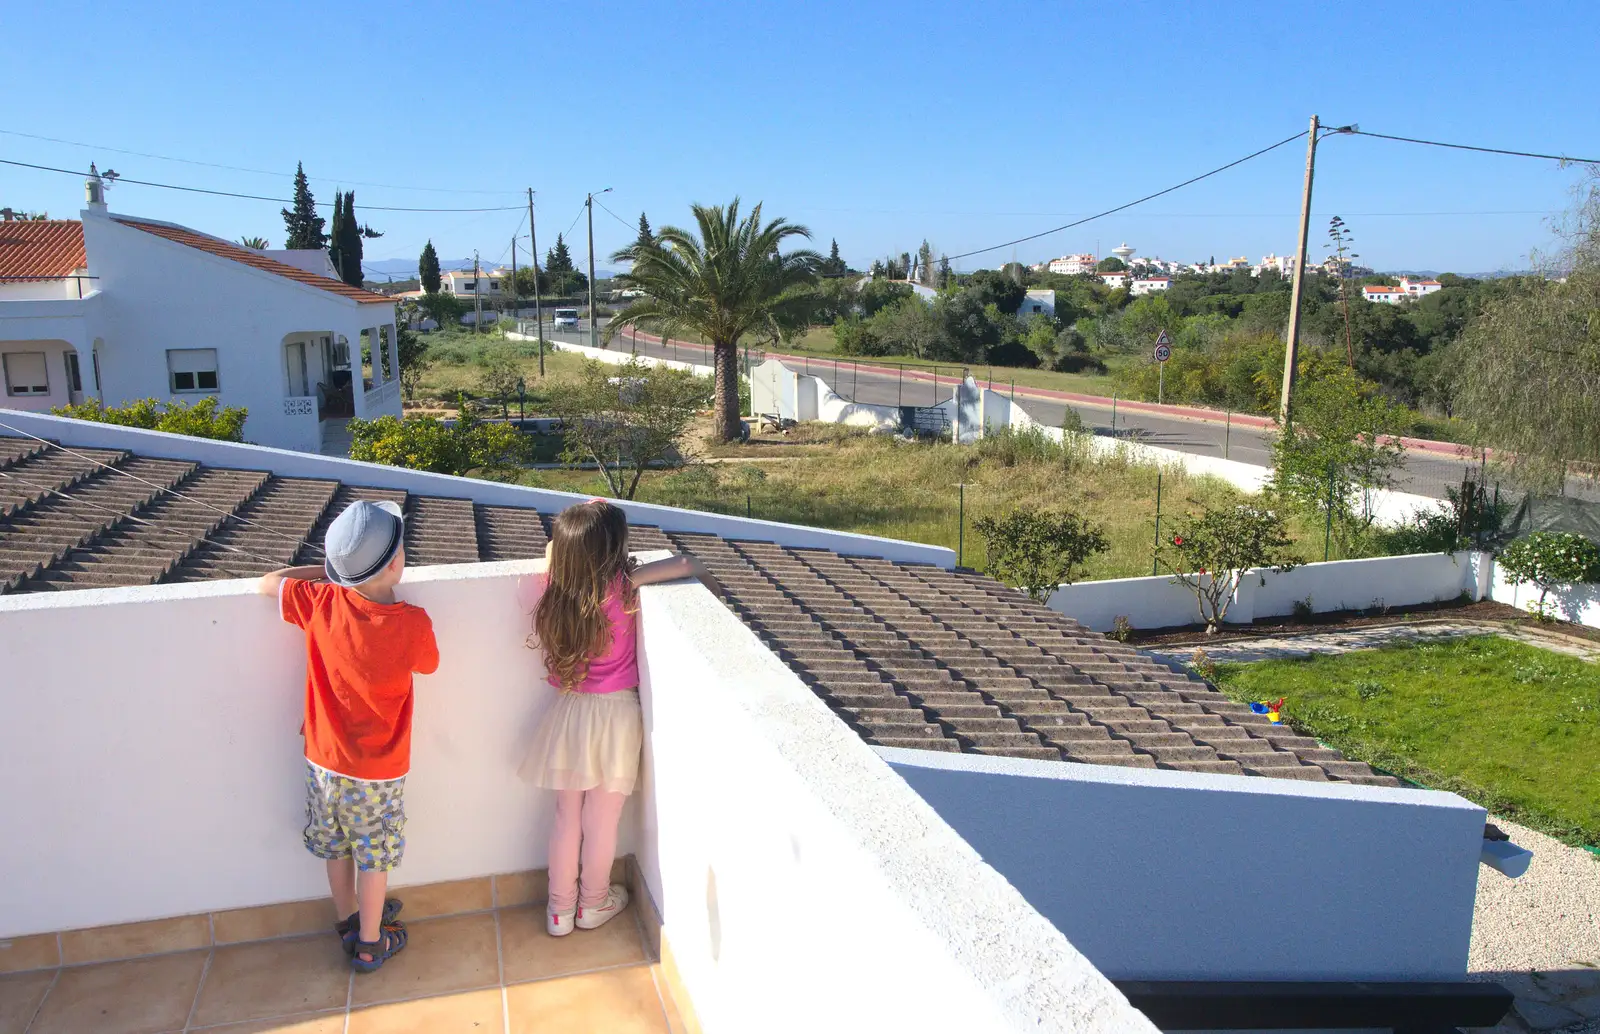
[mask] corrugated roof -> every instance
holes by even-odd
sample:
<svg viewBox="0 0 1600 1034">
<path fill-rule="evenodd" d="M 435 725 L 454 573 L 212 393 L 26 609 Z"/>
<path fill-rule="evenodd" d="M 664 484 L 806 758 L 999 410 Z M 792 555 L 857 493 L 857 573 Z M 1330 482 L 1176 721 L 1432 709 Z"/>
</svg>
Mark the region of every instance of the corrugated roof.
<svg viewBox="0 0 1600 1034">
<path fill-rule="evenodd" d="M 87 266 L 82 227 L 79 221 L 59 220 L 13 220 L 0 223 L 0 278 L 50 278 L 67 276 Z"/>
<path fill-rule="evenodd" d="M 124 217 L 116 217 L 118 222 L 183 245 L 362 303 L 392 303 L 391 298 L 323 276 L 268 258 L 259 252 L 179 226 L 142 221 Z"/>
</svg>

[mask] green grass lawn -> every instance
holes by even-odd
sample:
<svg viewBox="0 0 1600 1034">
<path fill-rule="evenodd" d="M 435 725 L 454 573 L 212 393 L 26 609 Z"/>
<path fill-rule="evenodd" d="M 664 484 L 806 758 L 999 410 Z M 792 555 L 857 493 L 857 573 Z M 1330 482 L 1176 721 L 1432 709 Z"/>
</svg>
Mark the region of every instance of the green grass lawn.
<svg viewBox="0 0 1600 1034">
<path fill-rule="evenodd" d="M 1286 698 L 1287 719 L 1296 727 L 1345 753 L 1431 788 L 1454 791 L 1492 811 L 1579 845 L 1600 844 L 1600 666 L 1508 639 L 1486 636 L 1290 660 L 1219 666 L 1217 681 L 1227 694 L 1240 701 Z"/>
</svg>

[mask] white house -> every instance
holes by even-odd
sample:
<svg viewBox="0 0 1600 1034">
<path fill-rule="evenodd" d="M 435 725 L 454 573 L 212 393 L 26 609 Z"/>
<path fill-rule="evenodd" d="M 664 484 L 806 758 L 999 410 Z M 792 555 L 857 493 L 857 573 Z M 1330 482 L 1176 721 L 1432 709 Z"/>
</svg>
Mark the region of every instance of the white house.
<svg viewBox="0 0 1600 1034">
<path fill-rule="evenodd" d="M 222 405 L 246 407 L 245 439 L 257 444 L 314 452 L 343 433 L 343 418 L 401 414 L 394 300 L 327 276 L 327 258 L 297 255 L 292 263 L 180 225 L 108 212 L 98 177 L 85 184 L 88 202 L 78 221 L 0 222 L 0 357 L 5 389 L 3 407 L 40 412 L 93 396 L 112 406 L 144 398 L 187 400 L 216 395 Z"/>
<path fill-rule="evenodd" d="M 1099 274 L 1100 280 L 1112 289 L 1119 289 L 1126 286 L 1131 279 L 1131 274 L 1125 271 L 1105 272 Z"/>
<path fill-rule="evenodd" d="M 1404 288 L 1391 285 L 1365 285 L 1362 289 L 1363 297 L 1370 302 L 1384 304 L 1396 304 L 1407 299 L 1408 295 Z"/>
<path fill-rule="evenodd" d="M 465 301 L 471 302 L 477 296 L 486 301 L 493 300 L 498 301 L 502 295 L 502 277 L 509 278 L 509 272 L 493 271 L 486 270 L 475 273 L 471 270 L 445 272 L 441 274 L 441 291 L 458 296 Z"/>
<path fill-rule="evenodd" d="M 1269 252 L 1253 270 L 1254 275 L 1259 276 L 1266 272 L 1275 272 L 1284 277 L 1293 277 L 1297 259 L 1293 256 L 1282 256 Z"/>
<path fill-rule="evenodd" d="M 1036 314 L 1042 314 L 1053 318 L 1055 314 L 1055 304 L 1056 292 L 1051 289 L 1028 289 L 1017 311 L 1017 316 L 1022 319 L 1026 319 Z"/>
<path fill-rule="evenodd" d="M 1048 272 L 1066 275 L 1075 275 L 1094 272 L 1096 264 L 1096 258 L 1093 254 L 1082 253 L 1060 257 L 1048 263 Z"/>
<path fill-rule="evenodd" d="M 1131 285 L 1130 290 L 1131 295 L 1138 296 L 1166 290 L 1170 288 L 1172 281 L 1170 277 L 1162 276 L 1160 277 L 1151 277 L 1134 280 Z"/>
<path fill-rule="evenodd" d="M 1414 280 L 1408 277 L 1400 277 L 1400 286 L 1409 298 L 1420 298 L 1442 289 L 1442 283 L 1434 279 L 1420 280 Z"/>
</svg>

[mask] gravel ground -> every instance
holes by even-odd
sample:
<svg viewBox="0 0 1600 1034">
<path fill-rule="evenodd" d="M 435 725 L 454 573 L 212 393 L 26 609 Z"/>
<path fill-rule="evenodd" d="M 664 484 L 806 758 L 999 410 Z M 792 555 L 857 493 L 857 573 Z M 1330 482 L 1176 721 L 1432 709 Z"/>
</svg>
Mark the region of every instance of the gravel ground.
<svg viewBox="0 0 1600 1034">
<path fill-rule="evenodd" d="M 1471 971 L 1548 971 L 1600 965 L 1600 858 L 1499 817 L 1490 819 L 1519 845 L 1534 853 L 1526 874 L 1514 880 L 1480 864 L 1469 963 Z"/>
</svg>

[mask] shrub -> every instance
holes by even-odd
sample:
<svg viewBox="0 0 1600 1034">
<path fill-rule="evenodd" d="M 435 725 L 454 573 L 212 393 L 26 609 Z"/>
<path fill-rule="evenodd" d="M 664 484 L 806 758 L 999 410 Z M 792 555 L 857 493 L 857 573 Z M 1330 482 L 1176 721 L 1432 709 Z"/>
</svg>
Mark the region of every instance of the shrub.
<svg viewBox="0 0 1600 1034">
<path fill-rule="evenodd" d="M 1128 616 L 1124 615 L 1118 615 L 1114 617 L 1112 630 L 1108 633 L 1109 637 L 1117 642 L 1126 643 L 1131 640 L 1134 628 Z"/>
<path fill-rule="evenodd" d="M 1069 584 L 1088 557 L 1109 550 L 1109 543 L 1101 529 L 1071 511 L 1045 511 L 1032 507 L 1019 507 L 999 517 L 988 515 L 974 521 L 974 528 L 985 537 L 988 573 L 1021 588 L 1037 601 L 1044 602 L 1061 584 Z"/>
<path fill-rule="evenodd" d="M 1062 447 L 1046 435 L 1038 426 L 1007 427 L 985 433 L 976 445 L 976 454 L 980 459 L 993 461 L 1004 467 L 1009 467 L 1037 463 L 1054 463 L 1060 458 Z"/>
<path fill-rule="evenodd" d="M 1284 572 L 1304 562 L 1288 550 L 1291 545 L 1282 517 L 1274 511 L 1248 504 L 1240 504 L 1218 509 L 1206 507 L 1199 515 L 1188 515 L 1167 543 L 1157 549 L 1157 562 L 1174 574 L 1174 580 L 1195 594 L 1201 619 L 1206 623 L 1206 634 L 1214 634 L 1225 617 L 1243 573 L 1250 568 L 1270 567 Z"/>
<path fill-rule="evenodd" d="M 152 398 L 138 400 L 120 407 L 104 407 L 100 400 L 91 398 L 80 404 L 57 407 L 51 411 L 54 415 L 204 438 L 237 442 L 243 441 L 243 430 L 248 410 L 243 407 L 221 407 L 217 396 L 208 396 L 190 404 L 175 399 L 164 403 Z"/>
<path fill-rule="evenodd" d="M 671 459 L 695 414 L 709 404 L 712 394 L 712 380 L 666 367 L 645 367 L 634 359 L 619 367 L 604 366 L 593 360 L 586 361 L 579 379 L 551 398 L 551 408 L 563 421 L 565 444 L 563 459 L 568 462 L 596 462 L 614 497 L 633 499 L 646 467 Z"/>
<path fill-rule="evenodd" d="M 885 347 L 866 321 L 850 315 L 834 324 L 835 351 L 844 355 L 875 356 L 888 354 Z"/>
<path fill-rule="evenodd" d="M 449 424 L 431 417 L 403 419 L 388 415 L 372 420 L 351 419 L 348 426 L 352 439 L 350 458 L 442 474 L 463 475 L 478 469 L 499 477 L 524 462 L 530 453 L 528 440 L 514 428 L 505 423 L 482 423 L 470 417 L 462 407 L 456 420 Z"/>
<path fill-rule="evenodd" d="M 1534 584 L 1541 590 L 1534 613 L 1543 621 L 1552 617 L 1546 609 L 1546 600 L 1549 592 L 1561 585 L 1600 580 L 1600 546 L 1576 533 L 1535 532 L 1512 543 L 1502 551 L 1496 562 L 1510 574 L 1513 585 Z"/>
</svg>

